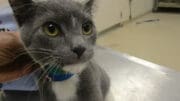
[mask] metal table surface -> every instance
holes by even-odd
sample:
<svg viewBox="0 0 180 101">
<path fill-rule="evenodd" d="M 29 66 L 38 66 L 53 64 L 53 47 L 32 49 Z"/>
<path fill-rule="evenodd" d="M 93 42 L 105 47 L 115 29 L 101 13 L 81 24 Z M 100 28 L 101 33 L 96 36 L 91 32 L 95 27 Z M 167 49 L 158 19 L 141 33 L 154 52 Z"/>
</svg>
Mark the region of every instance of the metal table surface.
<svg viewBox="0 0 180 101">
<path fill-rule="evenodd" d="M 95 59 L 99 65 L 105 69 L 109 75 L 111 79 L 111 90 L 114 97 L 114 101 L 180 101 L 180 73 L 173 70 L 171 70 L 165 67 L 160 66 L 138 58 L 132 56 L 128 56 L 128 55 L 115 52 L 109 49 L 101 48 L 96 48 Z"/>
</svg>

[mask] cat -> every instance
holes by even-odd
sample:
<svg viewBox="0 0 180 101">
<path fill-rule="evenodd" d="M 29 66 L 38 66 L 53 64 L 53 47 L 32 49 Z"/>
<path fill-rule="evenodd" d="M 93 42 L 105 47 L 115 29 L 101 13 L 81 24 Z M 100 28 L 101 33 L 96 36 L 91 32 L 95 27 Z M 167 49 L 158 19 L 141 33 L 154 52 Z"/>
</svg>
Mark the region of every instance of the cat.
<svg viewBox="0 0 180 101">
<path fill-rule="evenodd" d="M 39 85 L 41 94 L 42 101 L 105 101 L 107 96 L 109 92 L 110 84 L 110 80 L 108 76 L 105 71 L 98 66 L 92 59 L 94 52 L 94 48 L 96 41 L 97 34 L 95 25 L 92 19 L 93 17 L 93 9 L 95 4 L 95 0 L 9 0 L 10 5 L 13 9 L 14 15 L 20 28 L 21 36 L 22 41 L 27 51 L 34 60 L 42 66 L 47 74 L 51 71 L 51 72 L 56 74 L 56 70 L 57 71 L 63 71 L 66 78 L 62 78 L 66 80 L 58 81 L 59 78 L 48 77 L 49 79 Z M 55 72 L 52 72 L 53 68 Z"/>
</svg>

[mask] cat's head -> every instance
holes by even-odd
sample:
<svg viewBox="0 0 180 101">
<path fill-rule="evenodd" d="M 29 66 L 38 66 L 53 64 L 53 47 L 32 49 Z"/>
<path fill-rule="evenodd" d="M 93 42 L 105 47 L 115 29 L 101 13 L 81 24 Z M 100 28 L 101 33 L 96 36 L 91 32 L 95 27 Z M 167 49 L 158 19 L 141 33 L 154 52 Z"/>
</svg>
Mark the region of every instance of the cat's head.
<svg viewBox="0 0 180 101">
<path fill-rule="evenodd" d="M 14 12 L 15 17 L 20 28 L 22 40 L 26 48 L 32 57 L 38 62 L 42 65 L 48 64 L 52 64 L 64 66 L 68 65 L 84 63 L 91 59 L 93 55 L 93 46 L 95 45 L 96 37 L 96 29 L 94 24 L 92 20 L 92 9 L 94 4 L 94 0 L 9 0 L 11 6 Z"/>
</svg>

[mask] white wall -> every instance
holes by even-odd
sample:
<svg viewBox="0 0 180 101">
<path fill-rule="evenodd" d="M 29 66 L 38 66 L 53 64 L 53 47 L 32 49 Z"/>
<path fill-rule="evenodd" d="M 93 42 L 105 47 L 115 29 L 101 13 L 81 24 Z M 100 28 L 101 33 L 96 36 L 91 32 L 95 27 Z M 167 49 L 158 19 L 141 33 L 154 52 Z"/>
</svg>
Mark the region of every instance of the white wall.
<svg viewBox="0 0 180 101">
<path fill-rule="evenodd" d="M 119 7 L 120 5 L 120 11 L 122 15 L 120 19 L 121 23 L 122 22 L 129 20 L 130 13 L 129 0 L 119 0 L 120 2 Z"/>
<path fill-rule="evenodd" d="M 120 23 L 120 1 L 118 0 L 97 0 L 98 2 L 97 1 L 97 6 L 95 14 L 95 20 L 97 27 L 98 31 L 101 31 L 110 27 L 116 24 Z"/>
<path fill-rule="evenodd" d="M 0 6 L 3 4 L 7 3 L 7 0 L 0 0 Z"/>
<path fill-rule="evenodd" d="M 97 6 L 95 16 L 95 20 L 97 27 L 98 31 L 101 31 L 106 29 L 112 26 L 121 22 L 123 22 L 129 20 L 130 11 L 129 6 L 129 2 L 126 2 L 129 0 L 97 0 L 98 2 L 97 1 Z"/>
<path fill-rule="evenodd" d="M 131 12 L 132 12 L 131 15 L 132 13 L 132 18 L 134 18 L 144 14 L 150 11 L 152 11 L 154 4 L 154 0 L 132 0 L 131 9 L 132 7 Z"/>
<path fill-rule="evenodd" d="M 95 15 L 95 20 L 97 27 L 98 31 L 101 31 L 106 29 L 116 24 L 129 20 L 130 14 L 130 9 L 129 0 L 96 0 L 100 2 L 98 2 L 97 9 Z M 152 11 L 153 6 L 154 2 L 154 0 L 132 0 L 131 10 L 131 14 L 133 18 L 137 17 L 146 13 L 150 11 Z"/>
</svg>

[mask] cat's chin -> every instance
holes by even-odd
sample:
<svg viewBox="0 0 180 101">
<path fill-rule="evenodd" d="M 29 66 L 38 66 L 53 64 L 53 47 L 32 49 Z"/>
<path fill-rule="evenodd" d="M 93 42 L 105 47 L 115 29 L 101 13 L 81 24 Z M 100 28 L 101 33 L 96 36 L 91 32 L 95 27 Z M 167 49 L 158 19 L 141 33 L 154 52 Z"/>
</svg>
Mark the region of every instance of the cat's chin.
<svg viewBox="0 0 180 101">
<path fill-rule="evenodd" d="M 93 55 L 90 55 L 88 57 L 82 56 L 81 58 L 75 58 L 75 59 L 73 59 L 73 60 L 72 59 L 69 59 L 69 60 L 64 60 L 64 61 L 62 61 L 62 67 L 67 67 L 67 66 L 71 66 L 74 65 L 75 66 L 79 64 L 83 64 L 88 62 L 91 61 L 92 58 L 93 58 Z M 72 61 L 71 60 L 72 60 Z"/>
<path fill-rule="evenodd" d="M 84 63 L 79 63 L 66 65 L 62 68 L 64 71 L 69 72 L 73 74 L 78 74 L 82 72 L 87 66 L 87 63 L 89 62 L 82 62 Z"/>
</svg>

